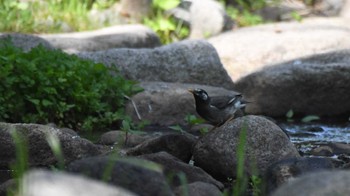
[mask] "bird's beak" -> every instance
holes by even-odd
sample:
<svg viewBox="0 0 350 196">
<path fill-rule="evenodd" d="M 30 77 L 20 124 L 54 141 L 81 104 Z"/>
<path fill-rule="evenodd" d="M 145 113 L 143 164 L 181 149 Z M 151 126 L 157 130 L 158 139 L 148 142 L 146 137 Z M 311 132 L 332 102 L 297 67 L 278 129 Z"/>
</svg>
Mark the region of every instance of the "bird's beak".
<svg viewBox="0 0 350 196">
<path fill-rule="evenodd" d="M 193 94 L 194 92 L 194 90 L 192 89 L 188 89 L 189 92 Z"/>
</svg>

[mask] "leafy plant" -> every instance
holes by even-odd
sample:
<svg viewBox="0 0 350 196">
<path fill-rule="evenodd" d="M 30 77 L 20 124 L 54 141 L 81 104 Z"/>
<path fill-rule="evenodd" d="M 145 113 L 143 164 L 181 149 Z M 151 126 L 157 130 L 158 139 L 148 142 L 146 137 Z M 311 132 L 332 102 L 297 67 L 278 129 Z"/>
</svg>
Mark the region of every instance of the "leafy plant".
<svg viewBox="0 0 350 196">
<path fill-rule="evenodd" d="M 226 11 L 229 16 L 236 21 L 238 26 L 250 26 L 260 24 L 265 22 L 261 16 L 257 14 L 253 13 L 256 11 L 264 7 L 269 3 L 276 3 L 280 0 L 275 0 L 267 2 L 266 0 L 237 0 L 236 2 L 237 6 L 227 5 L 226 7 Z M 224 4 L 226 2 L 224 1 L 220 1 Z"/>
<path fill-rule="evenodd" d="M 183 26 L 182 22 L 177 22 L 170 16 L 166 15 L 165 11 L 169 9 L 173 8 L 180 3 L 180 0 L 154 0 L 152 6 L 153 4 L 153 11 L 150 17 L 144 19 L 143 23 L 153 29 L 158 35 L 163 43 L 166 44 L 182 39 L 188 36 L 189 32 L 188 28 L 184 26 Z"/>
<path fill-rule="evenodd" d="M 301 22 L 303 18 L 297 11 L 293 11 L 291 14 L 291 17 L 295 20 L 299 22 Z"/>
<path fill-rule="evenodd" d="M 128 140 L 129 133 L 136 134 L 142 134 L 146 132 L 140 131 L 144 126 L 149 123 L 146 121 L 142 121 L 142 122 L 138 124 L 134 124 L 131 120 L 130 117 L 126 117 L 122 122 L 121 131 L 124 131 L 125 133 L 124 144 L 127 144 Z"/>
<path fill-rule="evenodd" d="M 185 116 L 185 120 L 188 124 L 192 126 L 194 125 L 203 123 L 204 121 L 203 119 L 199 118 L 198 117 L 194 115 L 189 114 Z"/>
<path fill-rule="evenodd" d="M 1 8 L 0 11 L 0 17 L 2 20 L 1 24 L 0 22 L 0 27 L 1 31 L 13 31 L 17 32 L 22 30 L 26 31 L 28 27 L 32 27 L 34 25 L 34 21 L 32 17 L 33 12 L 31 11 L 29 7 L 29 3 L 24 1 L 5 0 L 1 0 L 0 3 Z"/>
<path fill-rule="evenodd" d="M 53 122 L 60 126 L 64 126 L 79 130 L 92 131 L 90 130 L 118 127 L 120 120 L 125 118 L 123 107 L 124 105 L 124 95 L 131 95 L 142 90 L 135 86 L 135 82 L 124 79 L 116 68 L 106 66 L 100 63 L 95 63 L 89 60 L 83 60 L 74 55 L 69 55 L 59 50 L 49 50 L 41 46 L 33 48 L 30 52 L 26 53 L 12 45 L 11 41 L 5 41 L 0 46 L 0 93 L 0 120 L 10 122 L 41 123 L 46 123 Z"/>
<path fill-rule="evenodd" d="M 0 3 L 1 8 L 0 11 L 0 17 L 2 21 L 0 25 L 0 30 L 10 32 L 24 32 L 28 33 L 47 32 L 45 33 L 54 32 L 58 32 L 62 31 L 63 27 L 69 30 L 79 31 L 102 27 L 99 23 L 89 20 L 88 14 L 89 10 L 93 7 L 103 6 L 105 4 L 111 5 L 111 1 L 105 2 L 101 2 L 101 0 L 71 0 L 67 1 L 61 0 L 39 1 L 31 1 L 9 0 L 2 0 Z"/>
<path fill-rule="evenodd" d="M 252 175 L 251 177 L 251 181 L 250 186 L 251 184 L 253 196 L 258 196 L 262 194 L 262 180 L 259 176 L 255 175 Z"/>
</svg>

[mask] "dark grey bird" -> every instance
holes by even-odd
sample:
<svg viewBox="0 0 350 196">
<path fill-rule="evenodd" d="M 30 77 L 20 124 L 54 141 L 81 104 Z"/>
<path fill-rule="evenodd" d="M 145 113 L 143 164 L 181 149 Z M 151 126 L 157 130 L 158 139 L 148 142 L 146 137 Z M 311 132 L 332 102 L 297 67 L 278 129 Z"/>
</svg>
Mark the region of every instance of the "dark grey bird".
<svg viewBox="0 0 350 196">
<path fill-rule="evenodd" d="M 204 119 L 215 126 L 220 126 L 225 123 L 225 122 L 235 118 L 240 117 L 244 115 L 244 108 L 248 102 L 243 99 L 241 93 L 233 96 L 222 96 L 210 97 L 206 91 L 202 89 L 188 89 L 193 95 L 195 99 L 196 110 L 199 115 Z"/>
</svg>

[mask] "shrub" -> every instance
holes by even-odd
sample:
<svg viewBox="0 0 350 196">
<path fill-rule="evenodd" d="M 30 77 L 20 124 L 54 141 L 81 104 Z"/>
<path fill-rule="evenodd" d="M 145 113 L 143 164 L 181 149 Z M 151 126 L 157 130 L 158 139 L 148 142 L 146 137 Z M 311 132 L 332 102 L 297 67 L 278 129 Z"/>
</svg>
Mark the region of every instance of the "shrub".
<svg viewBox="0 0 350 196">
<path fill-rule="evenodd" d="M 16 47 L 8 40 L 0 45 L 0 121 L 34 123 L 46 123 L 53 122 L 60 126 L 65 126 L 78 130 L 83 130 L 90 131 L 94 129 L 105 129 L 109 126 L 113 127 L 117 126 L 119 121 L 125 117 L 123 108 L 125 100 L 124 95 L 130 96 L 141 89 L 136 86 L 134 81 L 127 80 L 122 77 L 116 68 L 108 67 L 100 63 L 80 59 L 76 56 L 67 54 L 59 50 L 49 50 L 40 45 L 27 53 Z"/>
</svg>

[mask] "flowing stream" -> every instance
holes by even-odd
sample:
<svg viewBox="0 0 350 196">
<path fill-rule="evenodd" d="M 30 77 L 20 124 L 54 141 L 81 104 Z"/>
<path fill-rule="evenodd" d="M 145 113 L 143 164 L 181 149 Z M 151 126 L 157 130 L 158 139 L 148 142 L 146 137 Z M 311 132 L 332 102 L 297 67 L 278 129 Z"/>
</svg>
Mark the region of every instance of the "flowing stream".
<svg viewBox="0 0 350 196">
<path fill-rule="evenodd" d="M 331 142 L 350 143 L 350 123 L 338 124 L 333 124 L 311 123 L 313 124 L 307 123 L 303 124 L 287 123 L 281 123 L 280 126 L 287 131 L 290 136 L 292 143 L 309 142 Z"/>
</svg>

